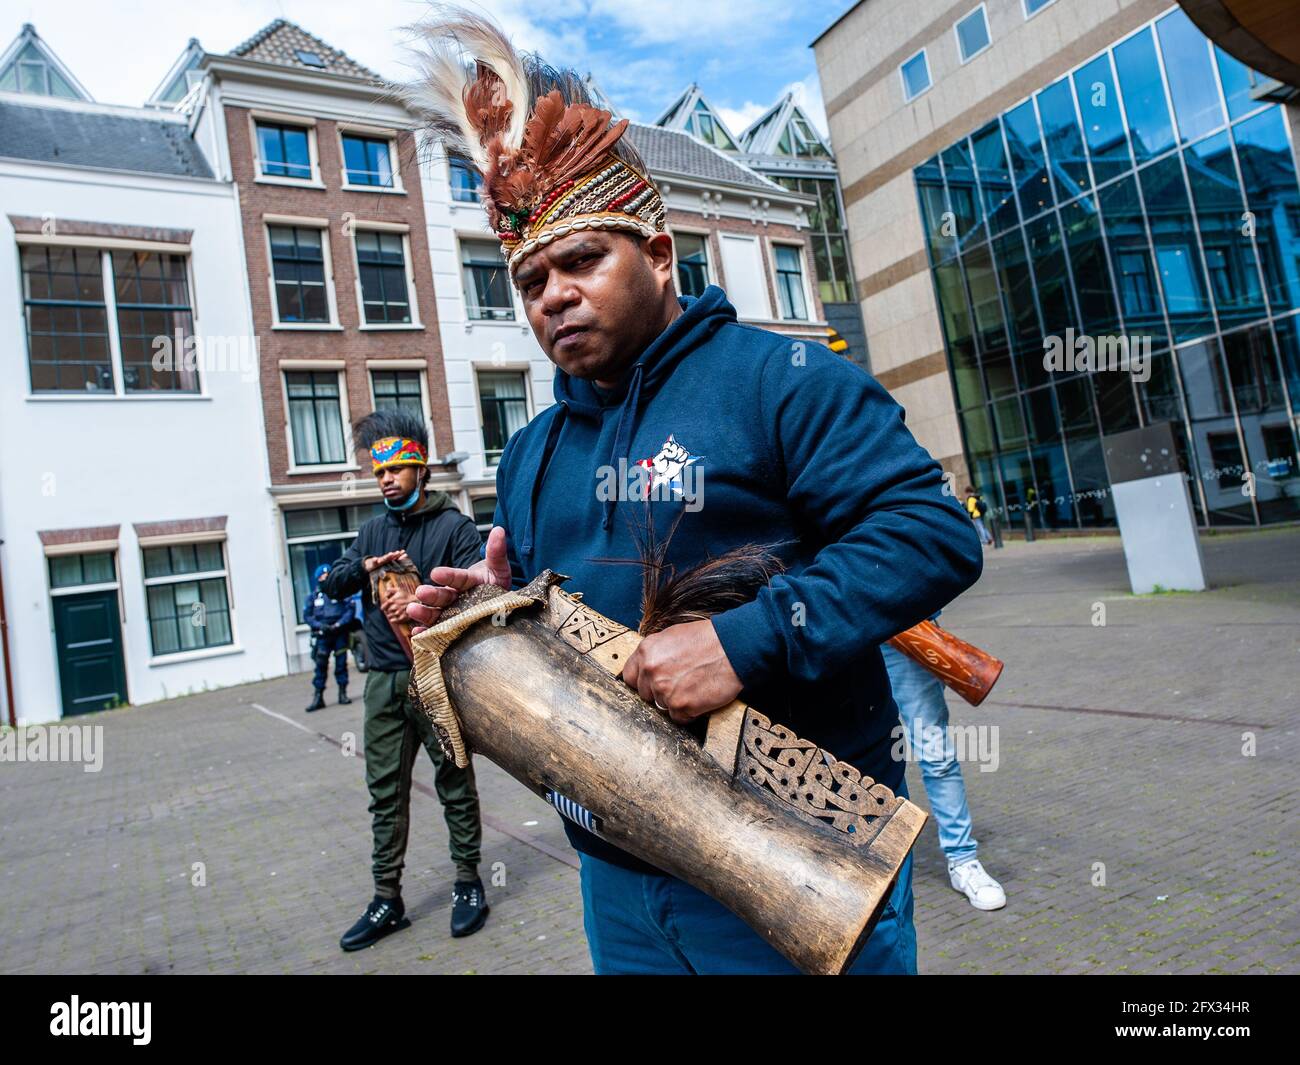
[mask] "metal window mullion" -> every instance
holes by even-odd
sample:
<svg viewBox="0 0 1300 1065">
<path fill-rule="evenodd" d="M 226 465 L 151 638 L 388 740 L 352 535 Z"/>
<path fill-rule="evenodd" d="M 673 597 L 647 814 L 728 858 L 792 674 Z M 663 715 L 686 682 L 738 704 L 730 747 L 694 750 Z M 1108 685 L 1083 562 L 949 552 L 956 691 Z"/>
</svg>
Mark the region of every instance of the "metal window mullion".
<svg viewBox="0 0 1300 1065">
<path fill-rule="evenodd" d="M 117 317 L 117 305 L 111 257 L 109 250 L 100 250 L 101 265 L 109 346 L 109 356 L 115 395 L 124 395 L 124 376 L 122 364 L 121 340 Z"/>
<path fill-rule="evenodd" d="M 1249 240 L 1254 256 L 1256 274 L 1259 282 L 1265 317 L 1273 340 L 1275 358 L 1289 422 L 1293 420 L 1289 383 L 1281 357 L 1281 348 L 1277 338 L 1276 323 L 1278 316 L 1273 313 L 1273 306 L 1258 244 L 1257 229 L 1253 224 Z M 1241 198 L 1242 205 L 1247 213 L 1254 217 L 1246 191 L 1243 172 L 1240 165 L 1238 148 L 1233 134 L 1234 124 L 1229 114 L 1229 122 L 1225 129 L 1231 158 Z M 1220 76 L 1215 76 L 1226 116 L 1228 113 Z M 1289 140 L 1290 124 L 1284 121 L 1283 126 Z M 1253 111 L 1251 116 L 1243 116 L 1243 120 L 1259 113 Z M 1217 73 L 1218 65 L 1216 60 L 1215 67 Z"/>
<path fill-rule="evenodd" d="M 1205 523 L 1208 529 L 1210 511 L 1193 435 L 1193 425 L 1182 379 L 1182 373 L 1176 353 L 1177 341 L 1170 317 L 1168 302 L 1165 293 L 1148 210 L 1141 180 L 1141 171 L 1145 166 L 1138 161 L 1136 152 L 1130 141 L 1129 148 L 1135 165 L 1130 175 L 1135 189 L 1153 275 L 1162 319 L 1165 325 L 1169 356 L 1179 398 L 1180 409 L 1189 444 L 1189 459 L 1194 467 L 1196 489 Z M 1113 54 L 1110 49 L 1116 88 L 1126 139 L 1130 138 L 1132 128 L 1128 120 L 1126 103 L 1121 89 L 1117 70 L 1114 66 Z M 1162 88 L 1166 95 L 1165 102 L 1172 121 L 1174 115 L 1162 73 Z M 1156 52 L 1160 54 L 1153 21 L 1145 27 L 1150 29 Z M 1145 413 L 1139 403 L 1139 418 L 1145 423 Z M 1149 165 L 1161 157 L 1155 157 L 1144 164 Z M 1100 213 L 1100 199 L 1097 206 Z M 1188 191 L 1190 205 L 1190 188 Z"/>
<path fill-rule="evenodd" d="M 1031 251 L 1028 241 L 1027 222 L 1022 212 L 1019 200 L 1019 188 L 1016 182 L 1015 169 L 1002 115 L 998 115 L 998 123 L 1011 184 L 1011 198 L 1016 214 L 1017 222 L 1013 229 L 1018 233 L 1025 258 L 1025 264 L 1030 284 L 1030 294 L 1033 301 L 1041 338 L 1046 336 L 1045 318 L 1042 312 L 1035 269 L 1033 269 Z M 990 249 L 993 245 L 993 236 L 990 228 Z M 1044 157 L 1046 160 L 1046 148 L 1044 144 Z"/>
<path fill-rule="evenodd" d="M 1217 343 L 1223 370 L 1226 374 L 1232 412 L 1244 469 L 1248 469 L 1249 457 L 1230 371 L 1221 339 L 1223 332 L 1216 299 L 1209 282 L 1209 272 L 1194 198 L 1192 194 L 1185 156 L 1181 123 L 1174 109 L 1171 90 L 1169 85 L 1162 43 L 1157 32 L 1153 32 L 1157 63 L 1170 115 L 1177 129 L 1174 151 L 1184 183 L 1183 189 L 1191 216 L 1198 257 L 1202 267 L 1202 276 L 1214 324 L 1213 340 Z M 1257 527 L 1262 525 L 1256 495 L 1252 492 L 1250 496 L 1252 513 Z M 1225 120 L 1224 129 L 1228 129 L 1231 141 L 1231 133 L 1225 105 L 1223 113 Z M 1208 526 L 1210 512 L 1205 512 Z M 1265 309 L 1269 307 L 1266 296 Z M 1242 192 L 1244 201 L 1245 193 L 1244 186 Z M 1215 73 L 1216 86 L 1219 81 Z"/>
<path fill-rule="evenodd" d="M 177 574 L 144 578 L 143 584 L 147 587 L 157 585 L 183 583 L 189 581 L 197 581 L 218 578 L 224 578 L 229 570 L 223 569 L 214 571 L 200 571 L 195 573 Z"/>
<path fill-rule="evenodd" d="M 1069 81 L 1073 103 L 1085 154 L 1085 160 L 1091 183 L 1091 190 L 1079 198 L 1080 203 L 1089 194 L 1092 199 L 1099 236 L 1103 245 L 1106 272 L 1109 279 L 1121 332 L 1127 344 L 1129 335 L 1122 297 L 1116 278 L 1112 256 L 1100 203 L 1100 195 L 1096 172 L 1091 158 L 1091 147 L 1087 142 L 1074 75 L 1070 75 Z M 1141 405 L 1132 374 L 1125 371 L 1140 425 L 1145 424 Z M 1118 77 L 1113 68 L 1110 49 L 1104 51 L 1117 100 L 1120 96 Z M 1128 148 L 1127 124 L 1125 125 L 1125 144 Z"/>
</svg>

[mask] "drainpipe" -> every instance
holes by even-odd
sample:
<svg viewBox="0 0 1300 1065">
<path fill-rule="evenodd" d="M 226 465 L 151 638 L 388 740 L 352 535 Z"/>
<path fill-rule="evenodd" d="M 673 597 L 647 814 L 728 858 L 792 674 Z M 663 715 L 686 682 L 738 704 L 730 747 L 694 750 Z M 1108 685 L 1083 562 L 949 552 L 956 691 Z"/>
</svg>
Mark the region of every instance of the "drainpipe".
<svg viewBox="0 0 1300 1065">
<path fill-rule="evenodd" d="M 5 684 L 6 703 L 8 710 L 8 722 L 11 727 L 16 727 L 16 717 L 8 640 L 8 626 L 4 594 L 2 564 L 0 564 L 0 653 L 3 659 L 3 668 Z M 0 540 L 0 547 L 5 542 Z"/>
</svg>

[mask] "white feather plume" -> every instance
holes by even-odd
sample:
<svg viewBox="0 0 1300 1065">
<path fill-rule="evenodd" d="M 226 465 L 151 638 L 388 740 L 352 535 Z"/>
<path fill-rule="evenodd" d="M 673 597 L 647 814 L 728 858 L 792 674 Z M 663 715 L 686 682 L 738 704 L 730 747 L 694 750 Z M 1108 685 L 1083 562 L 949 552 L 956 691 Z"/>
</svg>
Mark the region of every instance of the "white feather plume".
<svg viewBox="0 0 1300 1065">
<path fill-rule="evenodd" d="M 448 151 L 470 158 L 481 173 L 489 169 L 488 155 L 467 112 L 464 93 L 476 78 L 475 59 L 496 73 L 512 106 L 509 124 L 502 138 L 503 147 L 517 149 L 522 145 L 524 128 L 528 118 L 529 88 L 522 60 L 502 30 L 486 18 L 456 5 L 434 4 L 430 16 L 411 27 L 420 45 L 409 49 L 418 71 L 418 80 L 403 87 L 403 95 L 409 104 L 424 115 L 433 131 L 444 137 Z"/>
</svg>

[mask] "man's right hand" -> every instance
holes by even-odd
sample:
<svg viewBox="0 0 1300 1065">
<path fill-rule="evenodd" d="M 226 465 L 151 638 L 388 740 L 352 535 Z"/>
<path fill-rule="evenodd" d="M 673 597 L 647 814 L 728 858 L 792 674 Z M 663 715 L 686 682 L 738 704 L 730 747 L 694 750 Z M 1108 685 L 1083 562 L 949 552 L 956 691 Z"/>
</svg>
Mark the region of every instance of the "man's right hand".
<svg viewBox="0 0 1300 1065">
<path fill-rule="evenodd" d="M 407 614 L 416 624 L 412 631 L 416 634 L 435 624 L 442 611 L 456 600 L 460 593 L 482 584 L 491 584 L 508 590 L 511 586 L 511 573 L 507 557 L 507 544 L 506 529 L 497 525 L 491 531 L 487 541 L 485 558 L 466 569 L 442 566 L 433 568 L 429 576 L 431 584 L 418 586 L 415 594 L 418 602 L 407 605 Z"/>
<path fill-rule="evenodd" d="M 398 559 L 406 555 L 405 550 L 397 550 L 378 556 L 369 556 L 363 559 L 363 567 L 366 573 L 370 573 L 380 567 Z"/>
</svg>

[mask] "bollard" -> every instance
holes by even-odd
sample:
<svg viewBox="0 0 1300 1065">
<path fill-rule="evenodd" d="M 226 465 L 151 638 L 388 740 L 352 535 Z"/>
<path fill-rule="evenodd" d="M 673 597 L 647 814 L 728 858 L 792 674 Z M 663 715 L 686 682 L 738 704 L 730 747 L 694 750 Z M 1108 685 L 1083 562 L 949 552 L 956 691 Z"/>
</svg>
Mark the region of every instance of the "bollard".
<svg viewBox="0 0 1300 1065">
<path fill-rule="evenodd" d="M 993 542 L 994 549 L 1002 549 L 1003 543 L 1000 524 L 996 515 L 990 510 L 989 517 L 989 527 Z"/>
</svg>

